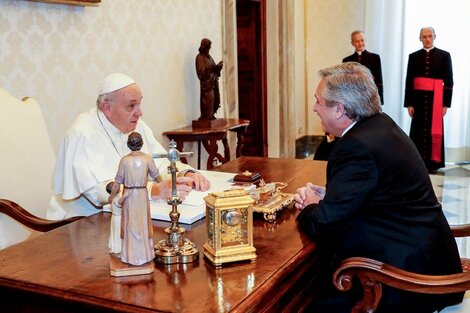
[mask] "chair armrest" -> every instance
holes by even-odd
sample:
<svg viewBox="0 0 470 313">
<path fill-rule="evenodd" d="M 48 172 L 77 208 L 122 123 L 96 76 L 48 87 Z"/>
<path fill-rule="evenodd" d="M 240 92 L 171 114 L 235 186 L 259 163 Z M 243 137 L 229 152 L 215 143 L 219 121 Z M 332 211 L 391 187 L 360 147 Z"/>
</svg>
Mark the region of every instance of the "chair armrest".
<svg viewBox="0 0 470 313">
<path fill-rule="evenodd" d="M 463 224 L 459 225 L 451 225 L 451 229 L 453 233 L 454 237 L 465 237 L 470 236 L 470 224 Z"/>
<path fill-rule="evenodd" d="M 31 229 L 42 232 L 46 232 L 75 221 L 83 218 L 83 216 L 79 216 L 66 219 L 62 220 L 50 220 L 41 218 L 33 215 L 16 203 L 12 201 L 5 199 L 0 199 L 0 213 L 4 213 L 23 225 Z"/>
<path fill-rule="evenodd" d="M 357 257 L 352 257 L 343 261 L 333 275 L 333 282 L 335 287 L 341 291 L 348 291 L 352 286 L 353 278 L 357 277 L 360 281 L 363 289 L 364 295 L 363 299 L 355 306 L 352 312 L 374 312 L 378 305 L 382 294 L 382 283 L 398 289 L 421 293 L 434 294 L 440 294 L 462 292 L 470 289 L 470 273 L 466 272 L 457 274 L 447 275 L 425 275 L 408 272 L 372 259 Z"/>
</svg>

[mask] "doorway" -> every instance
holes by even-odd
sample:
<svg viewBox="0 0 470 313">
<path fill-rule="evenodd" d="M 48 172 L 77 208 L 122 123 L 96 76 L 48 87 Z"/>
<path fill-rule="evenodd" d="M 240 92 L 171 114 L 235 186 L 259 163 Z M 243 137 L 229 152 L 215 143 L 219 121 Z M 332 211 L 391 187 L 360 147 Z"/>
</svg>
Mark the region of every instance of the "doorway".
<svg viewBox="0 0 470 313">
<path fill-rule="evenodd" d="M 237 27 L 237 51 L 238 75 L 239 118 L 250 120 L 250 125 L 247 130 L 244 137 L 244 146 L 242 150 L 242 155 L 253 156 L 267 156 L 268 147 L 267 142 L 267 114 L 266 91 L 266 34 L 265 30 L 266 20 L 266 15 L 265 0 L 237 0 L 236 5 Z"/>
</svg>

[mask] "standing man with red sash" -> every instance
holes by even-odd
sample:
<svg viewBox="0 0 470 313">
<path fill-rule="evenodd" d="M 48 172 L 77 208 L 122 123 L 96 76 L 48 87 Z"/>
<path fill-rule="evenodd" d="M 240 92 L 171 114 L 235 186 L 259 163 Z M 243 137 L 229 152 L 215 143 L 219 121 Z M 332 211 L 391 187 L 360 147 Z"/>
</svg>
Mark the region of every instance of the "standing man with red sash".
<svg viewBox="0 0 470 313">
<path fill-rule="evenodd" d="M 422 157 L 429 172 L 433 174 L 440 168 L 445 167 L 443 128 L 443 118 L 451 105 L 453 82 L 453 76 L 451 56 L 449 52 L 434 47 L 434 41 L 436 37 L 434 29 L 430 27 L 421 28 L 420 35 L 420 40 L 423 44 L 423 48 L 409 55 L 406 80 L 405 99 L 404 106 L 407 107 L 409 115 L 412 119 L 410 133 L 410 137 L 416 146 Z"/>
</svg>

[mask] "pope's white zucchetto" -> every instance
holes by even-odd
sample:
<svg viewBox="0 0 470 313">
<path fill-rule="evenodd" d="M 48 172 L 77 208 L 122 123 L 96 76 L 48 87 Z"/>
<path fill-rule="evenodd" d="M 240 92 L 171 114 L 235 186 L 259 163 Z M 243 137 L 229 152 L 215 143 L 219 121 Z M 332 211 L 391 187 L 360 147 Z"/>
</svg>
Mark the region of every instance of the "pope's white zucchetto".
<svg viewBox="0 0 470 313">
<path fill-rule="evenodd" d="M 101 95 L 109 93 L 118 90 L 135 83 L 133 79 L 126 75 L 121 73 L 113 73 L 106 77 L 99 89 L 97 94 Z"/>
</svg>

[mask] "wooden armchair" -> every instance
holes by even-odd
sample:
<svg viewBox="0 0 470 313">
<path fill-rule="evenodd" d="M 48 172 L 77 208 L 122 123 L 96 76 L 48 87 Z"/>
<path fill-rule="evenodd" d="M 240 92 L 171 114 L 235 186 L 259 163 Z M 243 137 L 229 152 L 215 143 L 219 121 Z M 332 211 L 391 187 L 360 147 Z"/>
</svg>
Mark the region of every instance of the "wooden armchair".
<svg viewBox="0 0 470 313">
<path fill-rule="evenodd" d="M 4 199 L 0 199 L 0 213 L 7 215 L 16 221 L 30 229 L 40 232 L 47 232 L 54 229 L 83 218 L 82 216 L 71 217 L 71 218 L 60 220 L 50 220 L 38 217 L 30 213 L 26 210 L 16 203 L 12 201 Z"/>
<path fill-rule="evenodd" d="M 379 304 L 382 294 L 382 283 L 398 289 L 421 293 L 434 294 L 441 294 L 459 292 L 470 290 L 470 272 L 465 272 L 469 269 L 470 260 L 462 258 L 462 265 L 464 269 L 464 273 L 459 274 L 436 276 L 418 274 L 402 270 L 378 261 L 371 259 L 359 257 L 353 257 L 344 260 L 336 271 L 333 276 L 333 283 L 338 290 L 345 291 L 349 290 L 352 286 L 352 282 L 354 277 L 358 278 L 362 286 L 364 296 L 362 300 L 358 302 L 351 312 L 356 313 L 363 313 L 361 312 L 373 313 Z M 460 304 L 449 307 L 441 311 L 441 313 L 460 312 L 470 312 L 470 300 L 465 300 Z M 451 227 L 455 237 L 463 237 L 470 236 L 470 224 Z"/>
<path fill-rule="evenodd" d="M 33 98 L 26 98 L 19 100 L 0 87 L 0 146 L 2 156 L 0 162 L 0 250 L 38 234 L 33 231 L 45 232 L 77 219 L 72 219 L 61 221 L 52 221 L 44 219 L 49 202 L 53 194 L 52 183 L 52 178 L 56 157 L 50 140 L 45 121 L 38 103 Z M 14 202 L 6 199 L 12 199 Z M 28 208 L 27 212 L 24 208 Z"/>
</svg>

